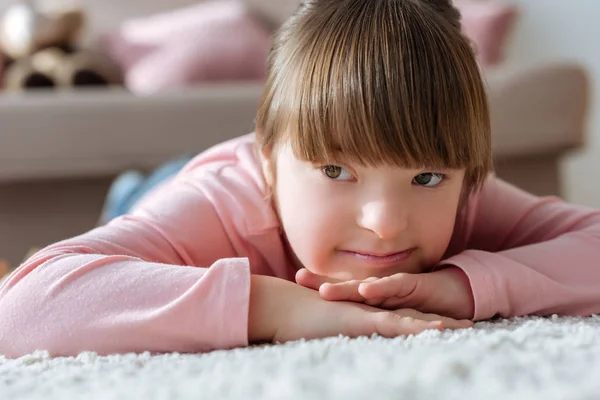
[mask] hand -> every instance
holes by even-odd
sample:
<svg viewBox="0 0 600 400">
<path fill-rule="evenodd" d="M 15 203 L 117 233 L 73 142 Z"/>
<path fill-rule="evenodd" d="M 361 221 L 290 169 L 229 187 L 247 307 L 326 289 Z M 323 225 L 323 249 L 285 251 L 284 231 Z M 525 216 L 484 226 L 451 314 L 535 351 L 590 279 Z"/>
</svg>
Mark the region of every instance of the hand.
<svg viewBox="0 0 600 400">
<path fill-rule="evenodd" d="M 401 273 L 382 278 L 370 278 L 362 281 L 356 280 L 344 282 L 312 273 L 306 269 L 299 270 L 296 275 L 296 280 L 298 284 L 318 291 L 323 299 L 334 301 L 350 301 L 359 302 L 387 309 L 412 308 L 427 313 L 434 313 L 457 319 L 472 319 L 474 315 L 474 300 L 471 287 L 468 278 L 464 272 L 457 267 L 449 267 L 434 272 L 415 274 Z"/>
<path fill-rule="evenodd" d="M 426 314 L 410 309 L 389 311 L 353 302 L 332 302 L 322 299 L 318 292 L 278 278 L 252 275 L 248 331 L 250 342 L 263 341 L 285 342 L 290 340 L 323 338 L 342 334 L 350 337 L 369 336 L 375 333 L 385 337 L 394 337 L 403 335 L 416 334 L 429 329 L 437 330 L 467 328 L 473 325 L 470 321 L 460 321 L 432 314 Z"/>
</svg>

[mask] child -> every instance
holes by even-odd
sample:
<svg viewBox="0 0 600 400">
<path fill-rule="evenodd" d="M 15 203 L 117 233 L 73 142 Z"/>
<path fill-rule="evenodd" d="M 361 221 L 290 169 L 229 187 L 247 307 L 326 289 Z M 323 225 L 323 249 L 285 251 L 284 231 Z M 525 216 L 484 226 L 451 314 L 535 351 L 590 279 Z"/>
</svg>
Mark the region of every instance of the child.
<svg viewBox="0 0 600 400">
<path fill-rule="evenodd" d="M 378 334 L 389 337 L 434 329 L 468 327 L 471 321 L 500 316 L 555 313 L 587 315 L 600 311 L 600 213 L 551 198 L 536 198 L 492 177 L 490 127 L 485 93 L 472 50 L 460 31 L 459 14 L 447 0 L 313 0 L 305 1 L 276 35 L 268 66 L 268 77 L 257 117 L 256 132 L 222 144 L 196 157 L 176 176 L 144 198 L 133 212 L 89 232 L 43 249 L 14 271 L 0 289 L 0 353 L 13 357 L 45 348 L 53 355 L 73 355 L 88 349 L 103 354 L 123 352 L 198 352 L 244 346 L 256 342 Z"/>
</svg>

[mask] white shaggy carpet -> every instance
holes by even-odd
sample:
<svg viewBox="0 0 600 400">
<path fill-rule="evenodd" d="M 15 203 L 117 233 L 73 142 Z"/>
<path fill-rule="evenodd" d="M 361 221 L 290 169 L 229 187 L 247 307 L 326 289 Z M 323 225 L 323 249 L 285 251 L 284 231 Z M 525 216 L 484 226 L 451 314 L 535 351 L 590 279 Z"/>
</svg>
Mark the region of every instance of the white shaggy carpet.
<svg viewBox="0 0 600 400">
<path fill-rule="evenodd" d="M 388 340 L 377 337 L 355 339 L 340 338 L 216 352 L 203 355 L 155 355 L 147 354 L 100 357 L 93 353 L 83 353 L 77 357 L 52 359 L 43 351 L 13 361 L 0 357 L 0 400 L 33 399 L 55 400 L 61 399 L 278 399 L 368 399 L 372 400 L 393 399 L 527 399 L 600 399 L 600 317 L 582 318 L 528 318 L 479 323 L 472 329 L 450 332 L 427 332 L 417 336 Z"/>
</svg>

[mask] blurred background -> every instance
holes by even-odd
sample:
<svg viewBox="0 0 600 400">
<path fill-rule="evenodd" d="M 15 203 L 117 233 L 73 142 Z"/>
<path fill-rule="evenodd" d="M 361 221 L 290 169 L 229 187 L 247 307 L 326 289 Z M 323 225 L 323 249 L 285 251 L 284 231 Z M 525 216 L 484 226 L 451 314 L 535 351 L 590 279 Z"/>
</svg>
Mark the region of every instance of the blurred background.
<svg viewBox="0 0 600 400">
<path fill-rule="evenodd" d="M 585 147 L 566 156 L 561 166 L 564 176 L 564 195 L 569 201 L 600 208 L 600 185 L 593 176 L 600 171 L 600 105 L 597 100 L 600 87 L 600 47 L 594 38 L 600 37 L 600 2 L 592 0 L 513 0 L 519 10 L 519 20 L 515 25 L 515 31 L 507 48 L 507 63 L 534 65 L 564 61 L 574 61 L 587 70 L 590 87 L 589 122 L 586 127 L 586 140 Z M 571 100 L 564 98 L 565 104 Z"/>
<path fill-rule="evenodd" d="M 15 266 L 29 251 L 83 232 L 126 212 L 146 192 L 179 170 L 192 156 L 221 141 L 251 132 L 265 71 L 265 61 L 272 33 L 296 7 L 298 0 L 32 0 L 28 1 L 0 0 L 0 49 L 2 53 L 0 107 L 0 258 Z M 595 98 L 600 70 L 600 49 L 594 38 L 600 35 L 600 3 L 595 0 L 454 0 L 463 17 L 463 30 L 475 46 L 490 98 L 497 175 L 537 195 L 555 195 L 582 205 L 600 207 L 600 190 L 594 174 L 600 170 L 600 107 Z"/>
</svg>

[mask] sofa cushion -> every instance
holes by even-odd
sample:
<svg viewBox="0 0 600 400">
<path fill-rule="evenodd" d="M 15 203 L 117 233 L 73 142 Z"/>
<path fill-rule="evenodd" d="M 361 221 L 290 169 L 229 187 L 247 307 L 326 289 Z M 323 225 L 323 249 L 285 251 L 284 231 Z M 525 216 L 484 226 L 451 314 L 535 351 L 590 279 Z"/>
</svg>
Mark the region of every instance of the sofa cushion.
<svg viewBox="0 0 600 400">
<path fill-rule="evenodd" d="M 300 0 L 243 0 L 247 5 L 255 14 L 260 16 L 263 20 L 267 22 L 272 26 L 280 26 L 294 11 L 300 3 Z"/>
<path fill-rule="evenodd" d="M 125 71 L 127 87 L 135 93 L 146 94 L 167 90 L 176 89 L 202 82 L 217 81 L 262 80 L 266 71 L 266 58 L 271 44 L 270 33 L 263 24 L 252 16 L 242 2 L 237 0 L 217 0 L 126 22 L 118 31 L 104 36 L 101 42 L 105 51 L 119 63 Z"/>
<path fill-rule="evenodd" d="M 505 48 L 508 42 L 508 39 L 517 17 L 517 6 L 500 0 L 454 0 L 454 4 L 460 11 L 462 16 L 461 20 L 464 34 L 471 40 L 474 46 L 478 60 L 482 65 L 489 66 L 498 64 L 503 60 Z"/>
</svg>

